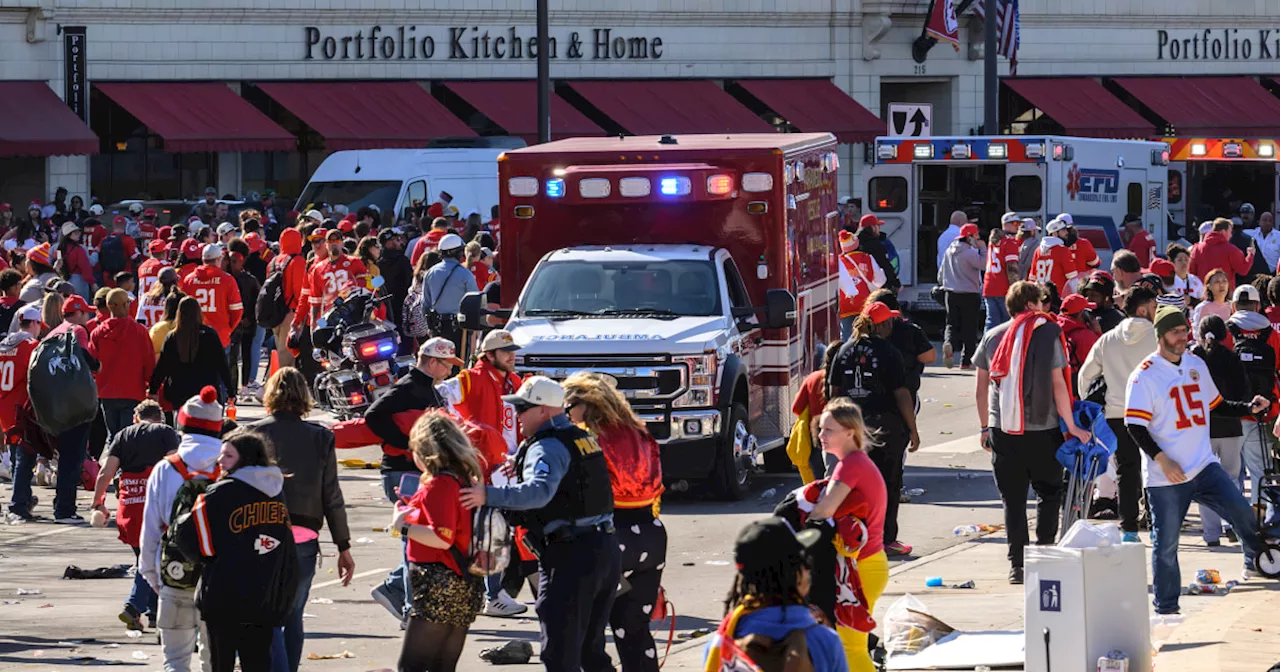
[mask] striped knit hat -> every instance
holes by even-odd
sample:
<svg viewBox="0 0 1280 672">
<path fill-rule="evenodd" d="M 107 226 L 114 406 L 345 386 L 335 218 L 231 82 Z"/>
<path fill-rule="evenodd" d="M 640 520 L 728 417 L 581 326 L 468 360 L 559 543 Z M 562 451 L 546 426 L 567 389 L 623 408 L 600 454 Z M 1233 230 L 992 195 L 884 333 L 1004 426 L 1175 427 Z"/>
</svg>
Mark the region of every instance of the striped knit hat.
<svg viewBox="0 0 1280 672">
<path fill-rule="evenodd" d="M 839 240 L 841 251 L 846 253 L 853 251 L 857 248 L 857 237 L 852 233 L 842 229 L 839 233 Z"/>
<path fill-rule="evenodd" d="M 191 434 L 200 434 L 220 438 L 223 424 L 223 408 L 218 402 L 217 390 L 211 386 L 204 386 L 199 395 L 191 398 L 179 409 L 177 416 L 177 427 L 180 432 Z"/>
</svg>

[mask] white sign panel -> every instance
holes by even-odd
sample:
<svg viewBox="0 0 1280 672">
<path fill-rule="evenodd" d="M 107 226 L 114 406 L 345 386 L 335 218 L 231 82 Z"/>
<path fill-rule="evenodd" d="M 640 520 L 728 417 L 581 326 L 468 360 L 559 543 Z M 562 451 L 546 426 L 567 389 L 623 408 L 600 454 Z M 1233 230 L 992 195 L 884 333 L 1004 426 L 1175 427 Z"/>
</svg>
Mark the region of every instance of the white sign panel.
<svg viewBox="0 0 1280 672">
<path fill-rule="evenodd" d="M 890 103 L 888 107 L 888 136 L 895 137 L 931 137 L 932 123 L 932 104 L 926 103 Z"/>
</svg>

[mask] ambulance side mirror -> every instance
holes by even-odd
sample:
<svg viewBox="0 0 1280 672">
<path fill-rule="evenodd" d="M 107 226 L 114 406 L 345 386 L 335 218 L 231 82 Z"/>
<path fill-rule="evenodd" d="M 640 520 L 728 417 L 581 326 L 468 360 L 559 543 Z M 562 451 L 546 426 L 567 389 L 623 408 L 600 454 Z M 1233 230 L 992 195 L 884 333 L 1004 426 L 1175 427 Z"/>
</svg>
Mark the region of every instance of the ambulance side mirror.
<svg viewBox="0 0 1280 672">
<path fill-rule="evenodd" d="M 764 314 L 763 327 L 767 329 L 777 329 L 790 328 L 795 322 L 797 309 L 795 297 L 786 289 L 776 288 L 767 290 L 765 305 L 762 310 Z"/>
<path fill-rule="evenodd" d="M 488 327 L 485 323 L 485 295 L 481 292 L 474 292 L 464 295 L 460 305 L 459 312 L 462 317 L 462 327 L 467 330 L 476 331 L 481 331 Z"/>
</svg>

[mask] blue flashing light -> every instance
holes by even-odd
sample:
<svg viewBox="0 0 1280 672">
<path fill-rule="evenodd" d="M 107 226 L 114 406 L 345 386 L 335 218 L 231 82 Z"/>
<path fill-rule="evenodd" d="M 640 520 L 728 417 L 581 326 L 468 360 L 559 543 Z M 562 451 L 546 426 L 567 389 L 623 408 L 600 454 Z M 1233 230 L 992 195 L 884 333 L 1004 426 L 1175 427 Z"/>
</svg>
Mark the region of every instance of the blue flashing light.
<svg viewBox="0 0 1280 672">
<path fill-rule="evenodd" d="M 378 349 L 379 353 L 384 353 L 382 354 L 390 353 L 395 351 L 396 347 L 394 343 L 389 341 L 380 343 Z"/>
<path fill-rule="evenodd" d="M 560 178 L 554 178 L 546 181 L 545 188 L 546 196 L 552 198 L 559 198 L 564 196 L 565 192 L 565 181 Z"/>
<path fill-rule="evenodd" d="M 679 182 L 678 178 L 672 177 L 668 177 L 660 179 L 660 193 L 664 195 L 677 195 L 679 192 Z"/>
</svg>

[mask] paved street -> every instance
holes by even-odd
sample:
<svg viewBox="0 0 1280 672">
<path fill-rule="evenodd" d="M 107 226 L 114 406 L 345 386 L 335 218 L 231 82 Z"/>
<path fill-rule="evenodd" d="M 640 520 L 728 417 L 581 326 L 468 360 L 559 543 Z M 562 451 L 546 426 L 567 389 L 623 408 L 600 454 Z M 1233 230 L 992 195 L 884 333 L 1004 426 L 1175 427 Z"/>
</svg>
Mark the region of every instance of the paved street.
<svg viewBox="0 0 1280 672">
<path fill-rule="evenodd" d="M 924 383 L 921 419 L 922 451 L 910 457 L 905 486 L 927 490 L 901 509 L 903 540 L 917 547 L 913 559 L 895 562 L 889 591 L 878 605 L 877 617 L 903 592 L 916 594 L 943 620 L 960 629 L 1021 629 L 1022 592 L 1007 585 L 1002 536 L 975 539 L 951 534 L 957 524 L 998 524 L 1002 518 L 986 454 L 977 448 L 971 373 L 932 368 Z M 0 527 L 0 670 L 50 670 L 115 661 L 142 670 L 160 669 L 160 649 L 151 630 L 141 639 L 129 639 L 116 617 L 130 584 L 127 579 L 78 581 L 59 579 L 68 565 L 90 568 L 132 562 L 132 553 L 117 540 L 114 529 L 71 528 L 41 523 Z M 388 614 L 368 597 L 368 591 L 399 561 L 399 541 L 379 531 L 390 515 L 375 470 L 343 469 L 341 475 L 353 535 L 357 577 L 347 589 L 337 581 L 332 546 L 322 532 L 324 564 L 317 574 L 308 611 L 305 655 L 352 654 L 351 659 L 303 661 L 303 670 L 377 670 L 394 668 L 401 634 Z M 690 631 L 716 627 L 732 574 L 731 545 L 739 527 L 766 512 L 799 481 L 797 476 L 769 474 L 758 477 L 751 496 L 733 506 L 688 495 L 668 496 L 661 511 L 671 537 L 664 585 L 675 605 L 677 638 L 667 669 L 700 669 L 702 643 L 687 640 Z M 1162 624 L 1152 636 L 1166 648 L 1157 659 L 1157 670 L 1261 670 L 1280 658 L 1271 582 L 1254 582 L 1225 597 L 1184 598 L 1185 622 L 1177 629 Z M 475 657 L 481 649 L 509 639 L 537 640 L 537 620 L 478 618 L 461 663 L 465 671 L 487 667 Z M 1187 534 L 1182 549 L 1184 571 L 1214 566 L 1233 579 L 1240 564 L 1236 548 L 1207 549 L 1194 534 Z M 977 590 L 924 589 L 925 576 L 942 575 L 948 583 L 974 579 Z M 376 448 L 345 451 L 338 457 L 377 460 Z M 52 490 L 38 489 L 41 515 L 50 516 Z M 241 419 L 250 419 L 262 411 L 258 407 L 241 406 Z M 17 596 L 19 589 L 39 589 L 40 595 Z M 662 651 L 668 635 L 665 626 L 658 635 Z M 8 485 L 0 491 L 7 503 Z"/>
</svg>

